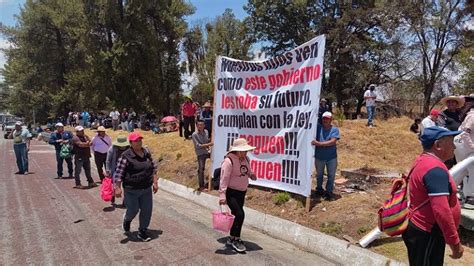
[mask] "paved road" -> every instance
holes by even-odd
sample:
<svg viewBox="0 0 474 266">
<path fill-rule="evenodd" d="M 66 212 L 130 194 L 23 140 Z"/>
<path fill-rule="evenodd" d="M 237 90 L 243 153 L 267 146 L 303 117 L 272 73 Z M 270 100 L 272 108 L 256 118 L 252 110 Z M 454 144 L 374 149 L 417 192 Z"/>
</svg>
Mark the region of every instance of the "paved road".
<svg viewBox="0 0 474 266">
<path fill-rule="evenodd" d="M 73 190 L 74 180 L 56 180 L 54 149 L 45 143 L 33 142 L 30 154 L 30 171 L 35 173 L 26 176 L 12 174 L 17 171 L 11 141 L 2 139 L 0 143 L 0 261 L 0 265 L 49 264 L 138 264 L 138 263 L 176 265 L 328 265 L 335 264 L 321 256 L 303 251 L 292 245 L 275 239 L 256 231 L 244 228 L 243 235 L 249 250 L 244 254 L 238 254 L 224 247 L 224 234 L 213 231 L 210 226 L 210 210 L 160 190 L 154 197 L 154 208 L 150 231 L 153 237 L 152 241 L 145 243 L 138 241 L 136 234 L 138 223 L 137 218 L 132 224 L 133 237 L 126 237 L 121 230 L 121 223 L 124 210 L 112 208 L 100 199 L 98 188 L 83 190 Z M 93 177 L 98 180 L 96 173 Z"/>
</svg>

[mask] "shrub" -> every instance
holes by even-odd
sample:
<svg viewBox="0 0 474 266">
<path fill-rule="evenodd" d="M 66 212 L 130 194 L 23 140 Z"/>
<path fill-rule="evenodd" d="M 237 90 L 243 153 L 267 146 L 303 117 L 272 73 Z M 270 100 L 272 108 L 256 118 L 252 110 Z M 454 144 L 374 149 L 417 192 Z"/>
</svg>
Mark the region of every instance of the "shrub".
<svg viewBox="0 0 474 266">
<path fill-rule="evenodd" d="M 338 234 L 342 232 L 342 227 L 339 223 L 332 221 L 328 221 L 330 222 L 325 222 L 320 225 L 320 231 L 327 234 L 334 235 Z"/>
<path fill-rule="evenodd" d="M 277 205 L 281 205 L 289 201 L 291 197 L 289 193 L 287 192 L 278 192 L 273 198 L 274 203 Z"/>
</svg>

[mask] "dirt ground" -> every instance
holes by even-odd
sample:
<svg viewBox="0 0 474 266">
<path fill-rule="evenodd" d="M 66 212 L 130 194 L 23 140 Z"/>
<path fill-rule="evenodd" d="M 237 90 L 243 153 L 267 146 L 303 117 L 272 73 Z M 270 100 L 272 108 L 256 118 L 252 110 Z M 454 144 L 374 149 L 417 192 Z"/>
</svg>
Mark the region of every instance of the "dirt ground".
<svg viewBox="0 0 474 266">
<path fill-rule="evenodd" d="M 372 174 L 376 172 L 389 172 L 396 173 L 407 172 L 416 156 L 422 151 L 416 136 L 408 130 L 412 121 L 407 118 L 395 118 L 384 121 L 376 121 L 374 129 L 365 127 L 366 120 L 343 121 L 342 127 L 340 126 L 341 138 L 338 143 L 338 168 L 335 188 L 336 200 L 329 202 L 313 195 L 311 199 L 311 208 L 309 214 L 305 210 L 305 198 L 297 195 L 292 195 L 275 190 L 257 187 L 249 187 L 246 198 L 246 206 L 257 210 L 289 220 L 342 239 L 352 239 L 357 241 L 371 230 L 377 226 L 377 211 L 388 195 L 391 184 L 390 179 L 361 179 L 342 178 L 340 169 L 351 168 L 357 169 L 362 168 Z M 150 132 L 143 132 L 145 137 L 144 142 L 151 150 L 154 158 L 159 162 L 159 176 L 190 187 L 197 188 L 197 163 L 191 140 L 184 140 L 177 132 L 154 135 Z M 406 261 L 406 250 L 400 238 L 384 238 L 374 242 L 369 248 L 376 252 L 401 261 Z M 465 255 L 463 259 L 455 261 L 446 256 L 445 263 L 465 265 L 474 260 L 474 233 L 461 230 L 463 242 L 466 247 Z M 108 135 L 115 136 L 122 133 L 110 131 Z M 216 190 L 209 193 L 217 195 Z M 313 189 L 316 182 L 313 177 Z"/>
</svg>

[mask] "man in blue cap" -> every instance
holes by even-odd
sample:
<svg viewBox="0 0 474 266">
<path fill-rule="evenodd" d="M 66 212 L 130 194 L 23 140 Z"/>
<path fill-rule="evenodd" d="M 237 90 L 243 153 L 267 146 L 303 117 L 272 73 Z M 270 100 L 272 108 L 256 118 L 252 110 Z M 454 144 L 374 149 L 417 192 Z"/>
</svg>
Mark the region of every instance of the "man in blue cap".
<svg viewBox="0 0 474 266">
<path fill-rule="evenodd" d="M 408 251 L 410 265 L 443 265 L 445 249 L 447 243 L 452 251 L 451 257 L 455 259 L 462 258 L 463 250 L 457 230 L 460 220 L 460 206 L 457 196 L 457 186 L 445 165 L 445 161 L 453 158 L 455 149 L 453 138 L 461 131 L 452 131 L 440 127 L 435 126 L 425 128 L 420 138 L 423 148 L 423 152 L 414 162 L 409 179 L 410 204 L 409 209 L 409 226 L 402 236 Z"/>
</svg>

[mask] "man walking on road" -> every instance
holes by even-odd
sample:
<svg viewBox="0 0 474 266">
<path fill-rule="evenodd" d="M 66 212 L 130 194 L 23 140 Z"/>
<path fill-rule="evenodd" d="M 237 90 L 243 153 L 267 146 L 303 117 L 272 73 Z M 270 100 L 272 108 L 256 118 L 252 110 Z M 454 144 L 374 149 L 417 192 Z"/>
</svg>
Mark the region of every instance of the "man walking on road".
<svg viewBox="0 0 474 266">
<path fill-rule="evenodd" d="M 91 146 L 94 153 L 94 158 L 95 162 L 101 182 L 102 182 L 105 176 L 104 175 L 104 170 L 106 162 L 107 157 L 107 153 L 112 143 L 111 137 L 106 134 L 106 130 L 103 126 L 99 126 L 97 130 L 97 135 L 93 137 L 92 142 L 92 146 Z"/>
<path fill-rule="evenodd" d="M 205 164 L 207 159 L 210 158 L 209 148 L 213 145 L 210 141 L 208 132 L 205 128 L 205 123 L 200 119 L 197 123 L 197 131 L 192 134 L 192 138 L 198 162 L 198 173 L 199 191 L 205 190 L 204 178 Z"/>
<path fill-rule="evenodd" d="M 368 90 L 365 91 L 364 95 L 364 99 L 366 103 L 366 105 L 368 116 L 368 121 L 367 125 L 368 127 L 372 127 L 373 125 L 373 121 L 375 113 L 376 97 L 377 97 L 374 91 L 375 90 L 375 86 L 374 85 L 370 85 Z"/>
<path fill-rule="evenodd" d="M 450 131 L 444 128 L 435 126 L 433 127 L 425 128 L 420 138 L 423 149 L 423 153 L 417 158 L 411 171 L 409 182 L 410 204 L 408 217 L 410 217 L 408 227 L 402 236 L 407 249 L 410 265 L 443 265 L 446 244 L 448 244 L 452 252 L 451 257 L 455 259 L 461 258 L 464 250 L 461 244 L 457 229 L 460 221 L 460 205 L 456 195 L 457 187 L 444 162 L 454 157 L 454 148 L 453 137 L 462 131 Z"/>
<path fill-rule="evenodd" d="M 18 167 L 18 171 L 14 174 L 21 174 L 28 175 L 28 153 L 30 144 L 31 134 L 27 129 L 22 127 L 22 122 L 16 122 L 14 131 L 9 135 L 9 139 L 13 139 L 14 145 L 13 143 L 13 147 L 16 157 L 16 162 Z"/>
<path fill-rule="evenodd" d="M 63 175 L 63 164 L 64 160 L 66 161 L 69 175 L 69 179 L 73 177 L 73 169 L 72 158 L 70 157 L 63 159 L 60 155 L 62 145 L 71 145 L 71 141 L 73 134 L 69 131 L 65 131 L 63 123 L 58 123 L 54 126 L 56 127 L 56 131 L 52 133 L 49 140 L 49 144 L 53 145 L 55 146 L 57 166 L 57 179 L 61 179 Z"/>
<path fill-rule="evenodd" d="M 84 168 L 85 173 L 88 183 L 89 188 L 97 186 L 92 178 L 91 173 L 91 165 L 90 160 L 91 154 L 90 150 L 91 142 L 90 138 L 84 134 L 84 129 L 81 125 L 75 128 L 76 134 L 72 139 L 74 154 L 75 172 L 74 170 L 75 184 L 75 188 L 81 189 L 86 187 L 81 186 L 80 175 L 82 168 Z"/>
</svg>

